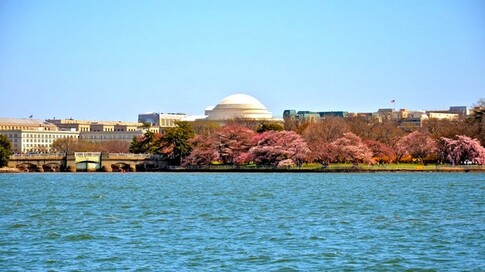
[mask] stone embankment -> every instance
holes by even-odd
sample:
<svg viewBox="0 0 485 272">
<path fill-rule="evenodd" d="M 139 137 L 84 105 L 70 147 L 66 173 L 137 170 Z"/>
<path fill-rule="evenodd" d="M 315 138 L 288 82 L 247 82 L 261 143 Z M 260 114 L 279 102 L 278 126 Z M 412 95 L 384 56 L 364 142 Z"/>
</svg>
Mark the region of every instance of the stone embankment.
<svg viewBox="0 0 485 272">
<path fill-rule="evenodd" d="M 20 171 L 19 169 L 10 167 L 1 167 L 0 169 L 0 173 L 19 173 Z"/>
</svg>

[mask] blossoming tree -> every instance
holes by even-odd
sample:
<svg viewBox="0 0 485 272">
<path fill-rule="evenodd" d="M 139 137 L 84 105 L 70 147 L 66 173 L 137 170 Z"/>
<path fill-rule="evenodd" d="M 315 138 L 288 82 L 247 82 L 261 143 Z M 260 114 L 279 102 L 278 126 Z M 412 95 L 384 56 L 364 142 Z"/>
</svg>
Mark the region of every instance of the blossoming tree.
<svg viewBox="0 0 485 272">
<path fill-rule="evenodd" d="M 481 146 L 479 140 L 470 138 L 470 137 L 463 135 L 459 135 L 453 139 L 445 138 L 441 138 L 442 147 L 441 149 L 442 153 L 442 157 L 447 159 L 452 165 L 467 163 L 467 162 L 481 165 L 485 163 L 485 148 Z"/>
<path fill-rule="evenodd" d="M 251 147 L 251 142 L 252 138 L 255 134 L 254 131 L 242 125 L 238 124 L 230 124 L 219 129 L 215 131 L 213 140 L 215 151 L 218 157 L 218 160 L 225 164 L 233 164 L 239 161 L 238 157 L 247 152 Z"/>
<path fill-rule="evenodd" d="M 422 132 L 418 131 L 415 131 L 403 137 L 397 142 L 396 147 L 396 153 L 398 156 L 398 160 L 404 156 L 409 155 L 416 159 L 421 160 L 437 152 L 437 144 L 435 140 L 427 133 Z"/>
<path fill-rule="evenodd" d="M 217 129 L 211 133 L 200 134 L 193 138 L 190 142 L 193 149 L 191 153 L 185 160 L 184 165 L 208 165 L 212 162 L 217 161 L 226 164 L 237 164 L 245 161 L 248 159 L 246 154 L 252 146 L 252 139 L 255 134 L 255 132 L 244 126 L 239 124 L 231 124 Z"/>
<path fill-rule="evenodd" d="M 370 163 L 372 158 L 372 151 L 365 144 L 360 137 L 351 132 L 343 133 L 343 137 L 340 138 L 334 141 L 333 144 L 336 148 L 336 156 L 339 161 L 344 162 L 351 162 L 357 164 L 360 162 Z"/>
<path fill-rule="evenodd" d="M 255 146 L 249 150 L 250 156 L 246 157 L 249 159 L 260 165 L 266 165 L 277 166 L 282 161 L 290 159 L 297 165 L 300 166 L 307 160 L 310 151 L 306 143 L 301 136 L 294 132 L 290 131 L 269 131 L 256 135 L 253 139 Z M 285 165 L 290 164 L 290 161 L 285 161 Z"/>
<path fill-rule="evenodd" d="M 191 153 L 185 159 L 182 166 L 193 166 L 210 165 L 214 161 L 218 160 L 218 157 L 214 149 L 214 142 L 213 138 L 209 137 L 209 133 L 204 133 L 196 136 L 192 139 L 189 142 L 193 149 Z"/>
</svg>

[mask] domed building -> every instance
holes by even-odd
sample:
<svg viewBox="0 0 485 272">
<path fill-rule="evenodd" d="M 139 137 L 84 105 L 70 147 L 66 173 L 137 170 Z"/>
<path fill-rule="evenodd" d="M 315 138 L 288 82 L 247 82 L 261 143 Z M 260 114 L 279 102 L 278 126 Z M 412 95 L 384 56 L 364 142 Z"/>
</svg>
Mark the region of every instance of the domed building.
<svg viewBox="0 0 485 272">
<path fill-rule="evenodd" d="M 241 94 L 235 94 L 227 97 L 220 101 L 215 107 L 206 109 L 204 114 L 207 116 L 207 120 L 224 120 L 237 119 L 241 118 L 246 119 L 261 120 L 272 119 L 272 113 L 259 101 L 255 98 L 249 95 Z"/>
</svg>

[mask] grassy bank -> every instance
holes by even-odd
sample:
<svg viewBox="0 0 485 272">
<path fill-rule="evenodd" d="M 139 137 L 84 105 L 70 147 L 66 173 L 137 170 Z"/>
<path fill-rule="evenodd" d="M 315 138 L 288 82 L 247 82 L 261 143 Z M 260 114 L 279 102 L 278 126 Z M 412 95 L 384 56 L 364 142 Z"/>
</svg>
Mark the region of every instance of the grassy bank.
<svg viewBox="0 0 485 272">
<path fill-rule="evenodd" d="M 461 165 L 455 166 L 443 164 L 443 165 L 430 164 L 428 165 L 408 163 L 395 163 L 380 165 L 374 165 L 360 164 L 356 166 L 349 164 L 337 163 L 339 164 L 331 164 L 325 167 L 320 164 L 313 163 L 311 164 L 305 164 L 300 167 L 282 168 L 255 166 L 244 166 L 216 165 L 194 168 L 173 168 L 168 171 L 183 171 L 206 172 L 485 172 L 485 166 L 477 165 Z"/>
</svg>

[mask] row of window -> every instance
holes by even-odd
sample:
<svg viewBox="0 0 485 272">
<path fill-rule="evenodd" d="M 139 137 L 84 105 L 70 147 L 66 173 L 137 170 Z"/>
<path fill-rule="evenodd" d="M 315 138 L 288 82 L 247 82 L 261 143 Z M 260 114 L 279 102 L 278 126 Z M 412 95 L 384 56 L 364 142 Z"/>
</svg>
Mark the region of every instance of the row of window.
<svg viewBox="0 0 485 272">
<path fill-rule="evenodd" d="M 118 128 L 112 129 L 114 128 L 104 128 L 103 130 L 99 129 L 91 129 L 91 131 L 95 132 L 99 132 L 103 131 L 106 132 L 119 131 L 123 132 L 121 131 L 137 131 L 137 129 L 135 128 L 128 129 Z"/>
<path fill-rule="evenodd" d="M 104 128 L 103 130 L 97 129 L 91 129 L 91 131 L 96 132 L 101 132 L 102 131 L 106 132 L 115 131 L 113 129 L 109 128 Z"/>
<path fill-rule="evenodd" d="M 63 135 L 43 134 L 36 134 L 30 133 L 24 134 L 22 138 L 21 136 L 23 135 L 18 134 L 14 134 L 10 133 L 12 134 L 2 134 L 8 137 L 13 143 L 17 143 L 19 139 L 23 139 L 23 142 L 34 142 L 51 143 L 55 140 L 57 139 L 66 138 L 77 138 L 77 136 L 73 135 Z"/>
<path fill-rule="evenodd" d="M 74 127 L 72 127 L 72 128 L 77 130 L 81 132 L 87 132 L 91 131 L 96 132 L 106 132 L 121 131 L 119 132 L 128 131 L 136 131 L 139 129 L 135 128 L 113 128 L 92 128 L 92 129 L 89 127 L 80 127 L 77 129 Z"/>
<path fill-rule="evenodd" d="M 0 126 L 0 130 L 26 130 L 39 129 L 38 127 L 32 128 L 34 127 L 30 127 L 12 126 Z M 41 126 L 42 130 L 50 131 L 52 129 L 49 127 L 42 127 Z"/>
<path fill-rule="evenodd" d="M 81 139 L 132 139 L 134 135 L 89 135 L 87 136 L 81 136 Z"/>
<path fill-rule="evenodd" d="M 21 145 L 25 148 L 28 147 L 50 147 L 49 145 L 41 144 L 25 144 Z"/>
<path fill-rule="evenodd" d="M 63 135 L 41 134 L 25 134 L 24 133 L 23 138 L 27 142 L 35 142 L 39 141 L 40 142 L 44 142 L 43 138 L 44 139 L 49 139 L 72 138 L 78 138 L 77 136 L 71 135 Z M 86 136 L 81 136 L 81 138 L 86 139 L 132 139 L 134 135 L 90 135 Z M 8 138 L 14 140 L 12 141 L 17 142 L 17 138 L 21 136 L 17 134 L 5 134 Z M 51 141 L 48 142 L 52 142 L 52 139 Z"/>
<path fill-rule="evenodd" d="M 38 143 L 36 142 L 43 143 L 51 143 L 55 141 L 52 139 L 25 139 L 25 142 L 34 142 Z M 14 139 L 15 141 L 16 143 L 16 139 Z"/>
<path fill-rule="evenodd" d="M 50 138 L 54 139 L 65 138 L 77 138 L 77 136 L 73 135 L 66 135 L 48 134 L 32 134 L 26 133 L 24 137 L 29 138 Z"/>
</svg>

